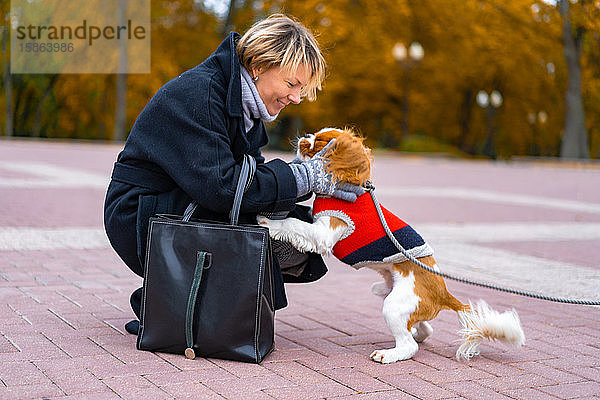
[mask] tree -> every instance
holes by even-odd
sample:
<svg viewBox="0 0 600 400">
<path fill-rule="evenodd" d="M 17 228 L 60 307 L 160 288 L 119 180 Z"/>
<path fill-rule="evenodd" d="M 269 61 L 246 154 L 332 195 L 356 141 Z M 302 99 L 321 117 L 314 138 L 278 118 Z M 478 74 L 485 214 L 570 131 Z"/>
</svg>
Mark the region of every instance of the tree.
<svg viewBox="0 0 600 400">
<path fill-rule="evenodd" d="M 127 100 L 127 74 L 124 72 L 127 71 L 128 59 L 126 44 L 122 41 L 119 47 L 119 70 L 116 75 L 116 79 L 115 92 L 116 98 L 115 117 L 113 133 L 113 140 L 118 141 L 123 141 L 126 137 L 126 126 L 127 122 L 126 118 Z M 120 25 L 124 25 L 125 21 L 125 16 L 127 12 L 127 2 L 120 2 L 117 7 L 117 17 L 116 19 Z"/>
<path fill-rule="evenodd" d="M 582 72 L 580 60 L 582 55 L 582 49 L 583 37 L 586 30 L 584 26 L 577 24 L 573 27 L 570 9 L 570 0 L 559 0 L 558 6 L 563 19 L 563 32 L 564 54 L 568 72 L 568 85 L 566 90 L 565 103 L 565 124 L 563 138 L 561 146 L 561 157 L 566 158 L 589 158 L 587 129 L 585 123 L 585 115 L 582 94 Z M 579 0 L 582 4 L 584 0 Z"/>
<path fill-rule="evenodd" d="M 0 109 L 13 108 L 0 114 L 0 126 L 12 123 L 14 136 L 66 137 L 115 140 L 112 127 L 122 124 L 125 137 L 143 107 L 162 85 L 198 64 L 211 54 L 230 29 L 242 33 L 254 22 L 276 12 L 288 13 L 298 18 L 315 33 L 328 63 L 327 77 L 317 102 L 287 107 L 270 130 L 271 141 L 286 146 L 294 136 L 329 126 L 356 126 L 367 136 L 369 145 L 398 149 L 421 148 L 480 156 L 486 152 L 505 159 L 516 155 L 556 156 L 560 154 L 562 133 L 568 117 L 566 92 L 570 86 L 571 68 L 564 55 L 564 20 L 556 4 L 539 0 L 315 0 L 227 0 L 228 13 L 218 16 L 198 0 L 151 0 L 151 74 L 128 74 L 125 85 L 127 96 L 117 95 L 117 75 L 4 75 L 0 82 Z M 570 1 L 569 19 L 574 39 L 580 32 L 579 50 L 580 88 L 590 151 L 594 157 L 600 156 L 600 7 L 597 0 Z M 409 46 L 414 40 L 422 44 L 426 57 L 408 72 L 393 59 L 392 50 L 397 41 Z M 476 96 L 480 90 L 501 92 L 503 103 L 491 114 L 476 104 Z M 402 109 L 408 104 L 408 135 L 400 135 L 404 119 Z M 8 66 L 8 47 L 2 55 L 3 65 Z M 1 2 L 0 10 L 8 14 L 7 2 Z"/>
<path fill-rule="evenodd" d="M 226 18 L 223 24 L 222 32 L 222 36 L 225 37 L 232 28 L 233 27 L 233 23 L 235 12 L 235 5 L 236 1 L 234 0 L 229 0 L 228 10 L 226 16 Z"/>
<path fill-rule="evenodd" d="M 533 11 L 531 0 L 448 0 L 442 3 L 431 0 L 398 0 L 370 1 L 366 0 L 287 1 L 283 4 L 282 10 L 296 16 L 313 30 L 324 50 L 329 66 L 324 88 L 316 103 L 286 108 L 282 116 L 298 115 L 303 119 L 305 131 L 315 130 L 324 125 L 356 125 L 366 134 L 371 145 L 398 144 L 400 148 L 414 136 L 424 137 L 433 142 L 447 143 L 475 155 L 482 154 L 488 137 L 485 112 L 474 101 L 479 90 L 501 92 L 504 102 L 490 123 L 497 127 L 489 143 L 500 157 L 530 153 L 535 140 L 542 141 L 543 155 L 557 155 L 560 131 L 550 128 L 562 124 L 561 108 L 561 75 L 556 72 L 548 73 L 550 65 L 561 71 L 559 15 L 554 7 L 541 4 L 537 13 Z M 397 41 L 408 45 L 414 41 L 421 43 L 425 50 L 425 56 L 421 63 L 410 71 L 410 93 L 404 93 L 405 72 L 392 57 L 392 49 Z M 411 131 L 408 138 L 400 138 L 403 97 L 410 102 L 408 121 Z M 528 122 L 528 113 L 543 111 L 548 115 L 544 126 L 538 129 Z M 278 2 L 264 2 L 265 8 Z"/>
<path fill-rule="evenodd" d="M 2 31 L 2 54 L 3 62 L 2 64 L 3 84 L 5 91 L 5 136 L 13 136 L 13 118 L 12 95 L 12 80 L 10 72 L 10 63 L 8 55 L 9 54 L 8 47 L 8 28 L 6 24 L 1 27 Z"/>
</svg>

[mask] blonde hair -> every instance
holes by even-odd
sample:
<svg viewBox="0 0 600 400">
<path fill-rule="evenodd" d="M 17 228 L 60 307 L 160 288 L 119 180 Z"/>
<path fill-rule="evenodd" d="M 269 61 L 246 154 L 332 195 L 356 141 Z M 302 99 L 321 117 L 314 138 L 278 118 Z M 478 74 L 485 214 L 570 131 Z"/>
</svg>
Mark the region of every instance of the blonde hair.
<svg viewBox="0 0 600 400">
<path fill-rule="evenodd" d="M 310 31 L 301 23 L 282 14 L 274 14 L 256 23 L 239 39 L 236 48 L 241 63 L 250 73 L 254 69 L 269 69 L 273 67 L 280 67 L 287 73 L 295 73 L 299 65 L 304 64 L 310 72 L 310 76 L 301 93 L 302 97 L 307 97 L 309 101 L 315 100 L 317 90 L 321 90 L 321 84 L 325 76 L 326 63 L 316 40 Z"/>
</svg>

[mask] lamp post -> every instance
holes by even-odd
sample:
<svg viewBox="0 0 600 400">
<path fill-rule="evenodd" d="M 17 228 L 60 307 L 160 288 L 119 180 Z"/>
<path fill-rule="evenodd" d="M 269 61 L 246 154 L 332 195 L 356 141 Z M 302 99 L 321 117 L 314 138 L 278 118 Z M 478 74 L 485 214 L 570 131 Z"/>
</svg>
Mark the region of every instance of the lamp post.
<svg viewBox="0 0 600 400">
<path fill-rule="evenodd" d="M 535 112 L 529 112 L 527 117 L 528 121 L 532 128 L 533 136 L 533 143 L 531 151 L 533 156 L 541 156 L 541 149 L 540 151 L 541 144 L 541 134 L 544 126 L 548 119 L 548 114 L 544 111 L 540 111 L 536 114 Z"/>
<path fill-rule="evenodd" d="M 485 111 L 486 133 L 486 139 L 483 151 L 486 156 L 494 159 L 497 157 L 494 143 L 496 131 L 495 120 L 498 108 L 502 105 L 503 101 L 502 94 L 497 90 L 493 90 L 489 95 L 485 90 L 480 90 L 476 97 L 477 104 Z"/>
<path fill-rule="evenodd" d="M 392 50 L 393 57 L 401 67 L 403 70 L 403 91 L 401 99 L 401 108 L 402 112 L 401 125 L 401 134 L 403 138 L 409 135 L 408 117 L 409 107 L 410 72 L 414 68 L 421 62 L 424 56 L 424 50 L 422 46 L 419 42 L 412 42 L 408 49 L 406 47 L 403 43 L 397 41 Z"/>
</svg>

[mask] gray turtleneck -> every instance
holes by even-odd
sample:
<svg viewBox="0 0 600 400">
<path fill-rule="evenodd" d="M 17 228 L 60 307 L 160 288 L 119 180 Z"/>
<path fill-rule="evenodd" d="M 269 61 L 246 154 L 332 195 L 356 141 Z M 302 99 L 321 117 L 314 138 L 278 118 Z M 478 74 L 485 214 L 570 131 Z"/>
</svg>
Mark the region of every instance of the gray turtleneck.
<svg viewBox="0 0 600 400">
<path fill-rule="evenodd" d="M 272 122 L 277 118 L 278 114 L 274 116 L 269 114 L 265 105 L 261 98 L 254 82 L 248 71 L 243 67 L 241 67 L 241 78 L 242 100 L 242 105 L 246 132 L 248 132 L 252 127 L 254 123 L 253 119 L 260 119 L 266 122 Z"/>
</svg>

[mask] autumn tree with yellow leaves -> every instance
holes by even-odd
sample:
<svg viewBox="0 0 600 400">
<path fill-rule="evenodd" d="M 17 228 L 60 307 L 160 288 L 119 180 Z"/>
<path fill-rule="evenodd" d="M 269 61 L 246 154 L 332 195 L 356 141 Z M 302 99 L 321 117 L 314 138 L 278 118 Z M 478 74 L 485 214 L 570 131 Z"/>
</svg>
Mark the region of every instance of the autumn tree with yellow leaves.
<svg viewBox="0 0 600 400">
<path fill-rule="evenodd" d="M 12 91 L 12 114 L 14 122 L 9 136 L 38 136 L 52 138 L 66 138 L 114 140 L 117 75 L 105 74 L 84 74 L 36 75 L 10 74 L 10 84 Z M 126 130 L 130 130 L 138 114 L 151 97 L 163 84 L 196 65 L 209 55 L 221 38 L 218 32 L 219 19 L 201 4 L 190 1 L 165 1 L 151 0 L 151 74 L 131 74 L 127 75 L 126 98 Z M 7 29 L 9 14 L 8 2 L 3 2 L 0 11 Z M 5 88 L 8 82 L 4 78 L 0 103 L 2 110 L 6 110 Z M 3 62 L 9 63 L 8 49 L 1 54 Z M 0 114 L 1 127 L 5 128 L 6 116 L 6 112 Z M 38 122 L 35 117 L 36 111 L 41 108 Z M 2 134 L 7 135 L 7 129 L 2 129 Z"/>
<path fill-rule="evenodd" d="M 565 145 L 571 108 L 567 107 L 570 69 L 565 57 L 564 32 L 565 15 L 555 3 L 529 0 L 380 0 L 304 0 L 226 1 L 227 11 L 219 15 L 198 0 L 156 1 L 152 0 L 152 44 L 151 75 L 127 75 L 126 96 L 126 121 L 129 130 L 142 108 L 161 85 L 204 60 L 216 47 L 230 28 L 241 33 L 257 20 L 275 12 L 283 12 L 295 16 L 315 32 L 328 62 L 328 75 L 316 102 L 286 108 L 275 125 L 269 127 L 273 145 L 288 149 L 291 137 L 326 126 L 355 126 L 367 137 L 370 145 L 413 151 L 439 151 L 461 155 L 481 155 L 504 158 L 517 155 L 558 156 Z M 20 136 L 67 137 L 112 140 L 116 103 L 114 75 L 63 75 L 55 76 L 11 75 L 13 133 Z M 600 0 L 570 1 L 569 19 L 573 34 L 578 38 L 581 85 L 580 89 L 588 154 L 597 159 L 600 155 Z M 392 50 L 401 43 L 408 49 L 411 43 L 420 43 L 424 57 L 416 62 L 395 58 Z M 7 110 L 5 78 L 0 97 L 1 110 Z M 7 113 L 1 113 L 2 128 L 7 124 Z"/>
</svg>

